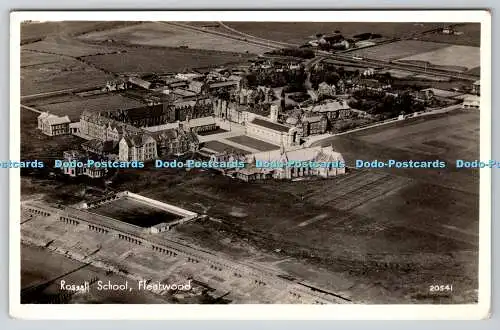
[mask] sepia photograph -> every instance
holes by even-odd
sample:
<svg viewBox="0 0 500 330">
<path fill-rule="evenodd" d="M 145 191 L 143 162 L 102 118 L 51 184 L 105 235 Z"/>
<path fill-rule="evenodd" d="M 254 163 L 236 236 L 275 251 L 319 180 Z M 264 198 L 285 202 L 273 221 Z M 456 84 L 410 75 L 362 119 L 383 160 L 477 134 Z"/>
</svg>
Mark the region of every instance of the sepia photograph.
<svg viewBox="0 0 500 330">
<path fill-rule="evenodd" d="M 58 308 L 65 305 L 120 305 L 116 313 L 130 305 L 153 306 L 242 306 L 312 308 L 327 314 L 322 304 L 337 308 L 388 305 L 456 308 L 455 317 L 466 317 L 464 311 L 482 304 L 482 318 L 489 311 L 490 170 L 500 166 L 500 161 L 490 159 L 490 15 L 484 10 L 464 12 L 340 12 L 335 16 L 325 12 L 208 13 L 198 12 L 139 14 L 131 12 L 15 13 L 11 23 L 12 52 L 11 157 L 1 166 L 10 170 L 11 183 L 11 268 L 11 300 L 20 308 Z"/>
</svg>

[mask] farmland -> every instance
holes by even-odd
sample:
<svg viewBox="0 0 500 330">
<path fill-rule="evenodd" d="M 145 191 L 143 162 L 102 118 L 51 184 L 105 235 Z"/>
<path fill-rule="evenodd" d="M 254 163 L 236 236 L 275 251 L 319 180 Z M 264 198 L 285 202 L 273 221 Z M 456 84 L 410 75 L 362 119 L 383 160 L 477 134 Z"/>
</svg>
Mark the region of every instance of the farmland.
<svg viewBox="0 0 500 330">
<path fill-rule="evenodd" d="M 30 66 L 44 64 L 59 62 L 59 61 L 63 60 L 63 57 L 58 55 L 43 53 L 36 52 L 24 50 L 22 51 L 21 52 L 21 67 L 25 67 Z"/>
<path fill-rule="evenodd" d="M 458 24 L 455 29 L 462 34 L 445 34 L 438 32 L 433 33 L 429 33 L 419 37 L 419 40 L 445 43 L 457 45 L 462 45 L 480 47 L 480 32 L 481 28 L 480 24 L 476 23 L 467 23 L 465 24 Z"/>
<path fill-rule="evenodd" d="M 385 61 L 390 61 L 417 54 L 424 53 L 447 47 L 449 45 L 432 42 L 427 42 L 412 40 L 405 40 L 396 42 L 353 51 L 353 52 L 348 53 L 354 56 L 358 56 L 373 59 Z"/>
<path fill-rule="evenodd" d="M 82 88 L 99 86 L 103 86 L 106 80 L 114 78 L 113 76 L 105 73 L 93 67 L 69 58 L 65 58 L 58 62 L 37 65 L 21 68 L 21 95 L 28 95 L 38 93 L 48 92 L 71 88 Z"/>
<path fill-rule="evenodd" d="M 403 23 L 355 22 L 261 22 L 257 23 L 253 22 L 225 22 L 226 25 L 239 31 L 261 38 L 278 41 L 297 44 L 302 44 L 307 41 L 316 38 L 315 35 L 319 33 L 330 34 L 337 30 L 341 32 L 344 36 L 348 37 L 367 32 L 380 34 L 384 37 L 402 37 L 429 30 L 442 25 L 440 24 L 431 23 L 425 24 Z"/>
<path fill-rule="evenodd" d="M 153 72 L 160 73 L 177 72 L 186 69 L 213 67 L 231 63 L 235 63 L 246 62 L 250 57 L 249 55 L 234 53 L 203 50 L 182 49 L 168 48 L 157 48 L 136 47 L 129 49 L 126 53 L 118 54 L 97 55 L 83 58 L 86 62 L 104 70 L 119 73 L 149 73 Z"/>
<path fill-rule="evenodd" d="M 143 24 L 90 33 L 80 36 L 79 39 L 84 41 L 99 42 L 111 40 L 116 43 L 160 47 L 186 47 L 192 49 L 201 49 L 242 53 L 249 53 L 258 54 L 266 52 L 269 48 L 251 44 L 245 42 L 219 36 L 196 31 L 178 26 L 160 22 L 149 22 Z"/>
<path fill-rule="evenodd" d="M 22 50 L 61 55 L 72 57 L 79 57 L 100 54 L 115 53 L 120 51 L 119 47 L 114 47 L 97 45 L 85 44 L 80 42 L 76 42 L 68 38 L 64 38 L 54 37 L 41 41 L 22 46 Z"/>
<path fill-rule="evenodd" d="M 452 70 L 462 71 L 466 71 L 480 66 L 480 47 L 462 46 L 455 45 L 452 46 L 420 53 L 412 56 L 399 58 L 398 62 L 407 63 L 420 63 L 421 67 L 425 63 L 429 63 L 433 66 L 445 67 Z"/>
<path fill-rule="evenodd" d="M 126 25 L 136 24 L 136 22 L 118 21 L 63 21 L 61 22 L 45 22 L 37 23 L 21 24 L 21 44 L 23 44 L 41 40 L 51 36 L 55 36 L 63 34 L 66 35 L 77 35 L 93 31 L 97 31 L 114 27 Z"/>
<path fill-rule="evenodd" d="M 95 97 L 88 97 L 82 98 L 76 97 L 76 101 L 54 103 L 38 106 L 37 109 L 61 116 L 68 115 L 72 121 L 78 121 L 81 113 L 85 110 L 93 112 L 104 111 L 114 111 L 122 109 L 126 109 L 144 106 L 144 104 L 138 101 L 116 94 L 112 95 L 105 94 Z"/>
</svg>

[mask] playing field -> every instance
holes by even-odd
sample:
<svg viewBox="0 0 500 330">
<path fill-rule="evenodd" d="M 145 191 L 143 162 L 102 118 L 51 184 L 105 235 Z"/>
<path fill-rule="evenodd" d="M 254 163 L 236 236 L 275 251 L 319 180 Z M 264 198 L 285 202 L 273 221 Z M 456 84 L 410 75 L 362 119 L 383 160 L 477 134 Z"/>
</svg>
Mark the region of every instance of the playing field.
<svg viewBox="0 0 500 330">
<path fill-rule="evenodd" d="M 478 67 L 480 66 L 480 48 L 478 47 L 454 45 L 439 49 L 429 51 L 406 57 L 400 57 L 398 61 L 405 62 L 411 62 L 416 61 L 427 62 L 434 65 L 453 67 L 457 67 L 463 71 Z"/>
<path fill-rule="evenodd" d="M 133 26 L 113 29 L 104 31 L 88 33 L 80 37 L 79 40 L 100 41 L 112 40 L 116 42 L 138 45 L 166 47 L 187 47 L 191 49 L 201 49 L 260 54 L 270 50 L 270 48 L 252 44 L 221 36 L 205 33 L 162 22 L 149 22 Z"/>
<path fill-rule="evenodd" d="M 160 223 L 168 223 L 179 219 L 182 217 L 151 206 L 149 204 L 143 203 L 133 199 L 127 198 L 120 198 L 120 199 L 104 204 L 91 210 L 91 212 L 110 217 L 122 221 L 138 226 L 147 228 Z"/>
</svg>

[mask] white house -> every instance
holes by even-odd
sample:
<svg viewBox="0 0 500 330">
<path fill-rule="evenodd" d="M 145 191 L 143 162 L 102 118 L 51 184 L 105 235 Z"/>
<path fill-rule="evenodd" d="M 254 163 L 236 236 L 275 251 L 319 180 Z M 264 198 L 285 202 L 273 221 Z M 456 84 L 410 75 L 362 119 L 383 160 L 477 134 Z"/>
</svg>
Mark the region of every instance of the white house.
<svg viewBox="0 0 500 330">
<path fill-rule="evenodd" d="M 37 128 L 41 130 L 45 134 L 49 136 L 54 136 L 61 135 L 70 134 L 70 125 L 71 121 L 68 116 L 61 117 L 51 114 L 44 112 L 38 116 L 38 123 Z"/>
</svg>

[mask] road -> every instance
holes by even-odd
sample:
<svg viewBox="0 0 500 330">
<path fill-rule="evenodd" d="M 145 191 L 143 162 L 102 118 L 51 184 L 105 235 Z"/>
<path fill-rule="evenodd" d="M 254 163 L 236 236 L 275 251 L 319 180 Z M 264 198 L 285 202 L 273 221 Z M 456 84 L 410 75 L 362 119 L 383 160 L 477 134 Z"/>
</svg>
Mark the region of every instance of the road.
<svg viewBox="0 0 500 330">
<path fill-rule="evenodd" d="M 19 106 L 22 106 L 20 107 L 34 112 L 40 114 L 43 112 L 41 111 L 36 109 L 32 107 L 30 107 L 22 104 Z"/>
<path fill-rule="evenodd" d="M 254 36 L 237 30 L 233 28 L 232 28 L 221 21 L 217 22 L 223 27 L 228 30 L 241 36 L 247 39 L 248 41 L 248 38 L 252 39 L 258 42 L 264 42 L 268 44 L 271 43 L 275 45 L 281 45 L 281 47 L 297 47 L 300 45 L 288 43 L 276 41 Z"/>
<path fill-rule="evenodd" d="M 283 48 L 283 45 L 277 42 L 271 40 L 263 41 L 266 39 L 258 40 L 257 36 L 251 38 L 255 40 L 249 40 L 246 38 L 208 29 L 201 28 L 194 26 L 177 22 L 163 22 L 159 21 L 155 23 L 169 25 L 204 33 L 211 34 L 222 37 L 243 42 L 250 44 L 256 45 L 267 48 L 270 50 L 278 49 L 279 48 Z"/>
</svg>

